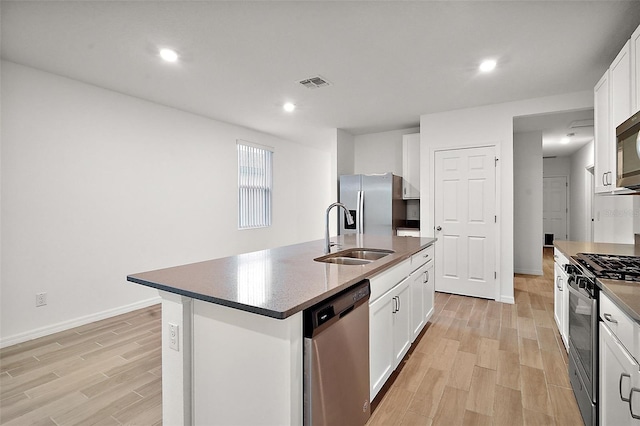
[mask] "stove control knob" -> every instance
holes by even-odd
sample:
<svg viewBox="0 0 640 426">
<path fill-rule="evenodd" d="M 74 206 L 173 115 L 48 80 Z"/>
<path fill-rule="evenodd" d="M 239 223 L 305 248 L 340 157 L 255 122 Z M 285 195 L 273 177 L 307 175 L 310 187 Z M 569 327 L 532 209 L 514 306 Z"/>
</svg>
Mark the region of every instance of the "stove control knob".
<svg viewBox="0 0 640 426">
<path fill-rule="evenodd" d="M 577 273 L 577 269 L 575 265 L 569 264 L 565 264 L 564 267 L 565 272 L 568 274 L 573 274 Z"/>
</svg>

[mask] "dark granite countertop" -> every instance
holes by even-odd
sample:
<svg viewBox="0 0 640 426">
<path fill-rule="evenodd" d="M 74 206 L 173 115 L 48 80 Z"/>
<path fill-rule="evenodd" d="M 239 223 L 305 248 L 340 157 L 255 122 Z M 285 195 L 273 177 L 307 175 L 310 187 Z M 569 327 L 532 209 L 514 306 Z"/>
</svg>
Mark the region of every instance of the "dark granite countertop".
<svg viewBox="0 0 640 426">
<path fill-rule="evenodd" d="M 597 279 L 597 286 L 611 298 L 614 303 L 628 315 L 636 321 L 640 323 L 640 283 L 617 280 Z M 634 256 L 640 256 L 640 249 L 632 244 L 593 243 L 585 242 L 561 241 L 557 241 L 553 244 L 567 257 L 574 256 L 578 253 L 591 253 Z"/>
<path fill-rule="evenodd" d="M 139 284 L 197 299 L 279 319 L 284 319 L 313 305 L 355 284 L 363 279 L 371 277 L 409 258 L 413 254 L 435 242 L 434 238 L 411 238 L 391 236 L 350 235 L 331 238 L 345 249 L 358 247 L 394 250 L 392 254 L 366 265 L 345 265 L 317 262 L 313 260 L 323 255 L 324 240 L 319 240 L 185 265 L 129 275 L 126 280 Z"/>
</svg>

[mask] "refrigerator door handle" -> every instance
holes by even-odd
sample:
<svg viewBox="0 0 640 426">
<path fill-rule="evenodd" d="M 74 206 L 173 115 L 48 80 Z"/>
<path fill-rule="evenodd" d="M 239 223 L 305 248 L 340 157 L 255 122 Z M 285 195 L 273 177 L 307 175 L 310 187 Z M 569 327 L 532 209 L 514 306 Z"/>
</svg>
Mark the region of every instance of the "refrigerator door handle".
<svg viewBox="0 0 640 426">
<path fill-rule="evenodd" d="M 364 191 L 359 190 L 357 196 L 357 203 L 356 220 L 357 228 L 356 233 L 361 234 L 363 233 L 364 216 L 364 212 L 363 208 L 364 204 Z"/>
</svg>

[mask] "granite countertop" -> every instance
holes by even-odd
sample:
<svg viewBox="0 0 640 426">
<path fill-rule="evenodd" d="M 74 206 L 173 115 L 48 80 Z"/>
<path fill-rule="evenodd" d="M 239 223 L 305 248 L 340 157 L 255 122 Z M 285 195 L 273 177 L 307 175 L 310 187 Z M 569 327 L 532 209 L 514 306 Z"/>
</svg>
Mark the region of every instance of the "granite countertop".
<svg viewBox="0 0 640 426">
<path fill-rule="evenodd" d="M 318 262 L 313 260 L 324 255 L 324 239 L 185 265 L 129 275 L 126 280 L 136 283 L 197 299 L 279 319 L 284 319 L 317 303 L 364 279 L 375 275 L 409 258 L 413 254 L 434 243 L 436 239 L 368 235 L 343 235 L 331 239 L 342 246 L 334 251 L 357 247 L 394 250 L 392 254 L 366 265 L 346 265 Z"/>
<path fill-rule="evenodd" d="M 617 280 L 601 279 L 597 279 L 596 281 L 599 288 L 604 292 L 628 315 L 636 321 L 640 323 L 640 283 Z M 574 256 L 578 253 L 592 253 L 618 255 L 633 256 L 640 256 L 640 248 L 632 244 L 595 243 L 585 242 L 561 241 L 557 241 L 553 244 L 566 256 Z"/>
</svg>

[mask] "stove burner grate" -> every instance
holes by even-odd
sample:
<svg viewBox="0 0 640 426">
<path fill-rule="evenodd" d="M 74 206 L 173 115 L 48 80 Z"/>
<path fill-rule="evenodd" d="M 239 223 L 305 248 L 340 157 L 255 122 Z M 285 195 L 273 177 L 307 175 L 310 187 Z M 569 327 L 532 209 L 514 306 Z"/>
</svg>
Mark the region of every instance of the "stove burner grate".
<svg viewBox="0 0 640 426">
<path fill-rule="evenodd" d="M 592 273 L 599 278 L 634 281 L 640 281 L 640 257 L 630 256 L 620 256 L 599 254 L 583 253 L 578 253 L 578 257 L 583 265 Z"/>
</svg>

